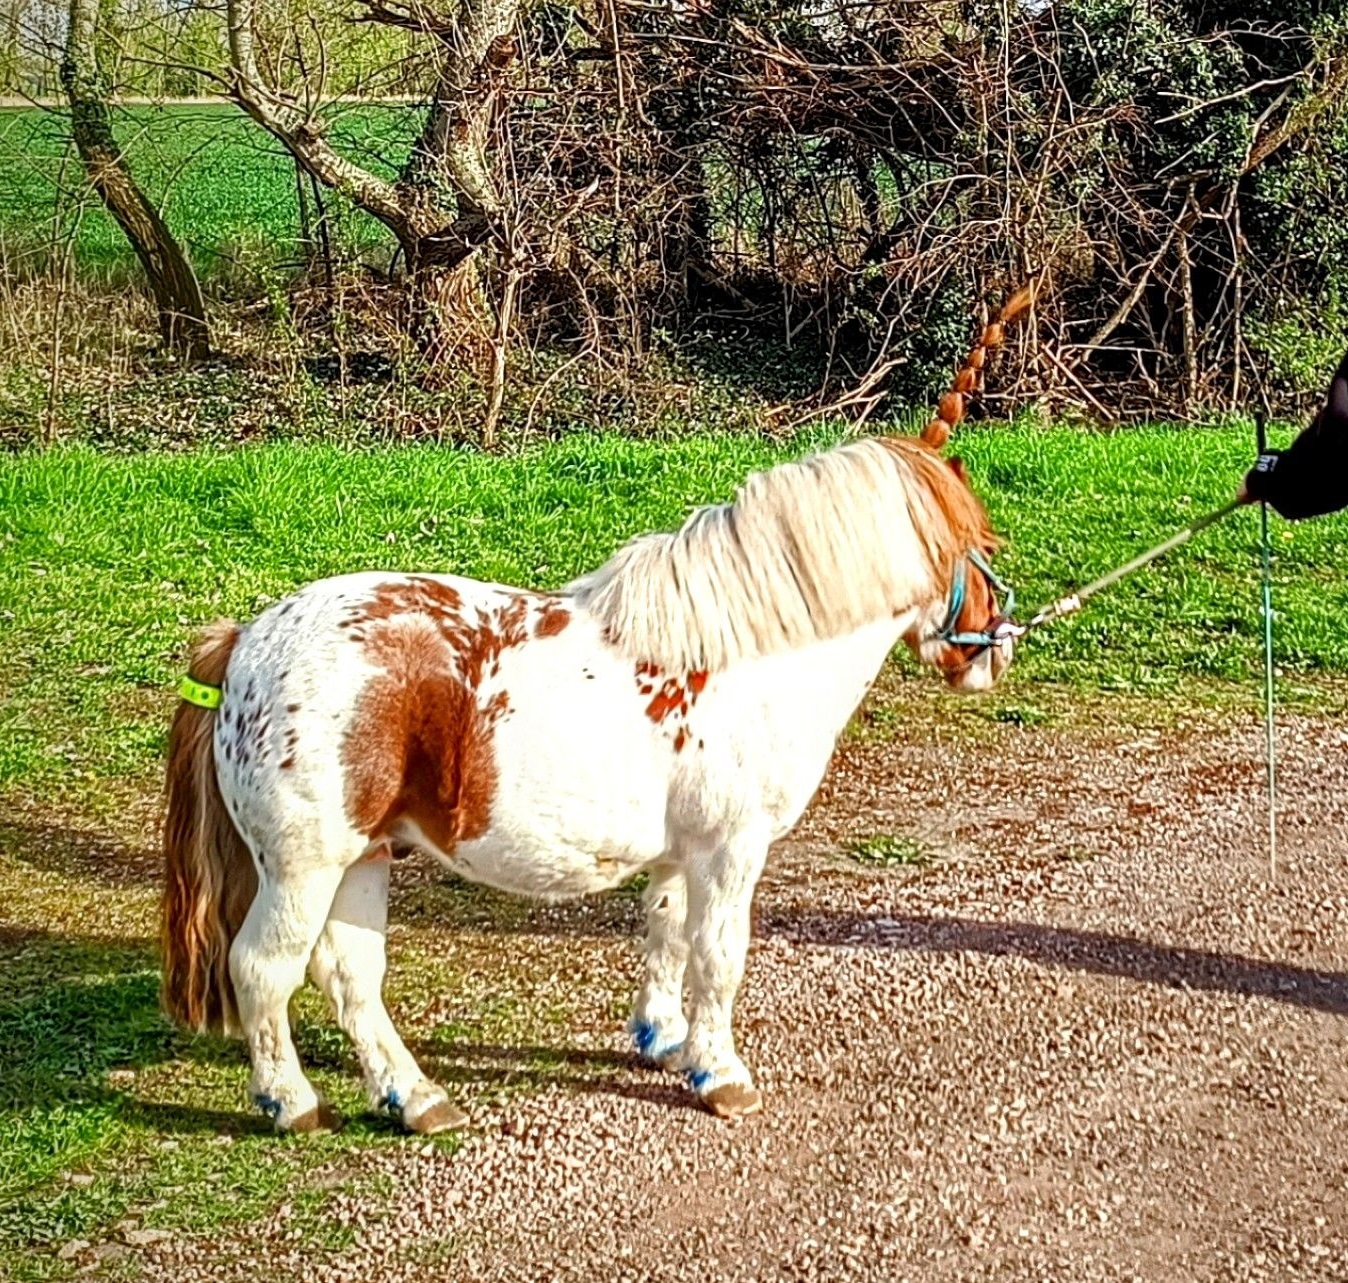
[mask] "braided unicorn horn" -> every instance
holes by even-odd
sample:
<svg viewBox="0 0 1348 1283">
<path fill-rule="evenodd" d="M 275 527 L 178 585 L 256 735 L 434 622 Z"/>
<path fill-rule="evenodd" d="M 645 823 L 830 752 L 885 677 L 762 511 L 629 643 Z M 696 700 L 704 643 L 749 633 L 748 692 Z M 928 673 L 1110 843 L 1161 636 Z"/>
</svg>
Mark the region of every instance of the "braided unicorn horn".
<svg viewBox="0 0 1348 1283">
<path fill-rule="evenodd" d="M 921 432 L 921 439 L 935 449 L 941 449 L 949 439 L 954 429 L 964 418 L 969 398 L 977 389 L 990 351 L 1002 345 L 1007 327 L 1027 311 L 1034 301 L 1036 285 L 1028 284 L 1017 291 L 1005 304 L 995 320 L 986 325 L 977 343 L 968 354 L 949 389 L 939 400 L 937 415 Z"/>
</svg>

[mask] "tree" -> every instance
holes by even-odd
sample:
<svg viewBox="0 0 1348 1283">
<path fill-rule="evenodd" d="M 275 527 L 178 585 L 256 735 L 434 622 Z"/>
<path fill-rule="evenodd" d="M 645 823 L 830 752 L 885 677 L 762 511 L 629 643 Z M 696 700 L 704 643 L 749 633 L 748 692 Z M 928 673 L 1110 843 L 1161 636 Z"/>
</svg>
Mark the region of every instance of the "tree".
<svg viewBox="0 0 1348 1283">
<path fill-rule="evenodd" d="M 415 33 L 430 43 L 436 73 L 424 124 L 396 181 L 385 180 L 340 153 L 327 138 L 318 95 L 309 92 L 304 101 L 268 79 L 259 65 L 255 0 L 227 0 L 234 100 L 256 121 L 282 143 L 309 174 L 382 222 L 396 236 L 406 263 L 410 328 L 429 366 L 439 365 L 460 349 L 481 318 L 482 292 L 475 259 L 482 247 L 502 241 L 502 201 L 488 145 L 500 75 L 514 56 L 513 31 L 521 0 L 461 0 L 450 17 L 417 0 L 358 0 L 362 20 Z"/>
<path fill-rule="evenodd" d="M 109 88 L 101 70 L 97 34 L 99 0 L 71 0 L 65 53 L 60 76 L 71 108 L 73 138 L 91 183 L 130 242 L 147 275 L 157 308 L 162 341 L 166 349 L 190 361 L 202 360 L 210 355 L 209 332 L 202 293 L 191 265 L 163 219 L 138 186 L 114 137 L 108 105 Z"/>
</svg>

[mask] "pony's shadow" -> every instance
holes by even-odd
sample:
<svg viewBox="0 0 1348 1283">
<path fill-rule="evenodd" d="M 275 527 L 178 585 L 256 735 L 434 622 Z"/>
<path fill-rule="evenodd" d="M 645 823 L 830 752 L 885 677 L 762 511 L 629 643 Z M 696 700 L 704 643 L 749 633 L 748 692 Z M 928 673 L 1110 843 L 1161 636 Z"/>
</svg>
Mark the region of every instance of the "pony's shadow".
<svg viewBox="0 0 1348 1283">
<path fill-rule="evenodd" d="M 637 935 L 642 928 L 641 880 L 600 894 L 556 902 L 530 900 L 462 880 L 419 853 L 412 854 L 395 871 L 391 902 L 391 918 L 401 925 L 414 928 L 431 927 L 440 931 L 460 930 L 492 935 L 535 937 L 594 938 Z"/>
<path fill-rule="evenodd" d="M 1348 1015 L 1348 972 L 1322 970 L 1274 960 L 1255 959 L 1239 954 L 1163 944 L 1112 933 L 1015 921 L 1001 922 L 954 918 L 845 914 L 766 914 L 760 925 L 764 932 L 805 944 L 935 954 L 971 953 L 998 957 L 1015 956 L 1048 967 L 1126 979 L 1163 988 L 1191 991 L 1223 992 L 1242 997 L 1263 999 L 1337 1015 Z"/>
<path fill-rule="evenodd" d="M 667 1108 L 683 1108 L 701 1112 L 693 1095 L 669 1074 L 645 1066 L 634 1053 L 538 1045 L 509 1045 L 459 1042 L 448 1044 L 430 1038 L 408 1044 L 430 1075 L 447 1087 L 458 1086 L 474 1090 L 557 1087 L 583 1094 L 609 1095 Z"/>
<path fill-rule="evenodd" d="M 107 886 L 120 887 L 157 881 L 162 873 L 162 857 L 150 846 L 131 846 L 107 833 L 61 825 L 21 823 L 0 819 L 0 853 L 38 870 L 94 880 Z"/>
</svg>

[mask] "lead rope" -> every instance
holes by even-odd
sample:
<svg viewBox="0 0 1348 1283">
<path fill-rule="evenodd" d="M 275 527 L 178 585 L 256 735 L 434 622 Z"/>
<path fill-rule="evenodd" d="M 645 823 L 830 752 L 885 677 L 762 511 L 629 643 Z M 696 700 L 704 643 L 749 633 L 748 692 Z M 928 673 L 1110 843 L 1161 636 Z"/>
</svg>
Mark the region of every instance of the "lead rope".
<svg viewBox="0 0 1348 1283">
<path fill-rule="evenodd" d="M 1186 543 L 1199 533 L 1223 519 L 1242 506 L 1241 500 L 1234 500 L 1224 506 L 1197 519 L 1165 540 L 1071 594 L 1062 597 L 1041 609 L 1023 625 L 1005 621 L 998 626 L 1002 636 L 1019 637 L 1053 620 L 1076 612 L 1092 597 L 1160 557 Z"/>
<path fill-rule="evenodd" d="M 1265 665 L 1266 741 L 1268 800 L 1268 844 L 1270 877 L 1275 880 L 1277 875 L 1275 698 L 1270 522 L 1267 502 L 1261 502 L 1262 584 L 1262 604 L 1264 628 Z M 1265 453 L 1266 435 L 1264 414 L 1256 415 L 1257 446 L 1260 457 Z"/>
</svg>

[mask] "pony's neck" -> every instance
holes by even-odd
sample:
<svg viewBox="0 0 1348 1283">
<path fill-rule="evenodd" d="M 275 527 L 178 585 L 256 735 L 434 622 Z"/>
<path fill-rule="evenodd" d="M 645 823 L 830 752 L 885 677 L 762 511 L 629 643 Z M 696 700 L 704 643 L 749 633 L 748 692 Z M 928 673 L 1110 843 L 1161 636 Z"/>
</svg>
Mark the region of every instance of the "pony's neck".
<svg viewBox="0 0 1348 1283">
<path fill-rule="evenodd" d="M 743 669 L 755 691 L 751 699 L 756 706 L 760 700 L 769 724 L 756 730 L 783 744 L 793 740 L 803 715 L 817 731 L 826 756 L 874 682 L 884 662 L 919 616 L 916 610 L 867 624 L 843 635 L 807 645 L 793 651 L 746 661 Z"/>
<path fill-rule="evenodd" d="M 944 587 L 939 582 L 955 559 L 990 541 L 980 507 L 956 476 L 925 447 L 899 439 L 864 439 L 749 477 L 733 503 L 698 510 L 678 532 L 641 536 L 569 589 L 579 606 L 595 617 L 610 638 L 632 655 L 671 670 L 724 669 L 736 663 L 847 636 L 910 606 L 921 606 Z"/>
</svg>

